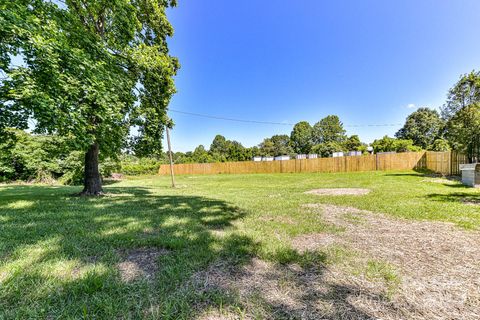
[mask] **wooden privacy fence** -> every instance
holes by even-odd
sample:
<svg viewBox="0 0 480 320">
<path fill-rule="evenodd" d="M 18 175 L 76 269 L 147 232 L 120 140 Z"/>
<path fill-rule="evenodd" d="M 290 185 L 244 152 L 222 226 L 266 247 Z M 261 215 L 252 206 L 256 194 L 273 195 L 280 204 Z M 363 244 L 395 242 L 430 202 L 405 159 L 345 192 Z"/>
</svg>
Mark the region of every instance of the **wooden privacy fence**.
<svg viewBox="0 0 480 320">
<path fill-rule="evenodd" d="M 459 164 L 467 163 L 466 158 L 454 152 L 424 152 L 415 152 L 353 156 L 330 158 L 304 159 L 279 161 L 264 161 L 258 162 L 250 161 L 236 162 L 212 163 L 175 164 L 174 167 L 175 174 L 237 174 L 260 173 L 289 173 L 312 172 L 344 172 L 397 170 L 428 169 L 440 173 L 448 175 L 459 173 Z M 159 174 L 164 175 L 169 174 L 169 165 L 160 165 Z"/>
</svg>

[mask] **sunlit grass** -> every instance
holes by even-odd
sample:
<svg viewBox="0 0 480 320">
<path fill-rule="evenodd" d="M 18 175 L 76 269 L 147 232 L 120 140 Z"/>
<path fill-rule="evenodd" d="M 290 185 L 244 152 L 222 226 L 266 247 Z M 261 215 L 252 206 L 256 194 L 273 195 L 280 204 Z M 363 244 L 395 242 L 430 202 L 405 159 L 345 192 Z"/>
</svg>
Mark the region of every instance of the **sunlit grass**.
<svg viewBox="0 0 480 320">
<path fill-rule="evenodd" d="M 420 219 L 450 222 L 467 229 L 478 229 L 480 225 L 480 207 L 463 203 L 464 199 L 479 199 L 479 190 L 448 181 L 428 180 L 420 172 L 368 172 L 370 173 L 185 176 L 176 177 L 179 188 L 171 189 L 169 177 L 156 176 L 134 177 L 105 187 L 106 197 L 86 198 L 71 196 L 79 191 L 78 187 L 22 186 L 10 185 L 0 186 L 0 318 L 96 318 L 100 319 L 156 317 L 171 318 L 189 318 L 199 301 L 208 301 L 219 307 L 235 303 L 227 296 L 185 291 L 189 278 L 221 258 L 239 265 L 254 256 L 277 263 L 296 263 L 304 267 L 335 263 L 348 258 L 350 253 L 342 247 L 333 247 L 326 251 L 299 253 L 291 248 L 289 240 L 301 234 L 336 231 L 316 216 L 307 214 L 301 205 L 309 203 L 324 203 L 355 207 L 407 219 Z M 164 248 L 169 253 L 158 257 L 159 270 L 154 280 L 123 283 L 116 267 L 121 258 L 120 251 L 144 247 Z M 384 281 L 393 286 L 397 283 L 397 275 L 389 265 L 372 260 L 362 269 L 366 276 Z M 370 194 L 363 196 L 319 196 L 303 194 L 312 188 L 370 188 Z M 242 313 L 244 305 L 233 305 Z"/>
</svg>

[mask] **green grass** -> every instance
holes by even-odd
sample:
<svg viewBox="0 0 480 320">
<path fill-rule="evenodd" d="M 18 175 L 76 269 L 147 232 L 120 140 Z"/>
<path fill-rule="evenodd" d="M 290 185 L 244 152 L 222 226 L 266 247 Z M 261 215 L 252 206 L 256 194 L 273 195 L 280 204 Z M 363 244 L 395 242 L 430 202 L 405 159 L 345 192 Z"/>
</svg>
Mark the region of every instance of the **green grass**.
<svg viewBox="0 0 480 320">
<path fill-rule="evenodd" d="M 177 177 L 178 188 L 170 189 L 168 177 L 134 177 L 105 187 L 108 196 L 97 198 L 84 198 L 72 196 L 80 188 L 68 187 L 9 185 L 0 186 L 0 319 L 24 318 L 94 318 L 99 319 L 157 317 L 174 319 L 191 317 L 194 305 L 201 305 L 233 308 L 242 314 L 244 306 L 234 298 L 217 293 L 189 290 L 189 280 L 195 272 L 203 270 L 210 264 L 221 259 L 238 266 L 255 256 L 278 263 L 296 262 L 303 266 L 316 266 L 337 259 L 338 253 L 320 252 L 298 253 L 289 246 L 289 239 L 301 234 L 331 230 L 328 225 L 301 209 L 301 204 L 316 202 L 350 206 L 409 219 L 422 219 L 452 222 L 466 229 L 478 229 L 480 225 L 480 207 L 464 204 L 462 199 L 480 199 L 480 191 L 457 184 L 425 182 L 423 174 L 412 172 L 379 172 L 340 174 L 285 174 L 190 176 Z M 125 283 L 121 281 L 116 266 L 120 259 L 119 251 L 142 247 L 157 247 L 167 249 L 170 253 L 160 256 L 158 273 L 153 282 L 143 281 Z M 304 194 L 308 189 L 346 187 L 370 188 L 372 192 L 365 196 L 332 196 L 322 197 Z M 395 273 L 385 266 L 372 263 L 366 270 L 367 276 L 380 277 L 389 282 L 396 282 Z"/>
</svg>

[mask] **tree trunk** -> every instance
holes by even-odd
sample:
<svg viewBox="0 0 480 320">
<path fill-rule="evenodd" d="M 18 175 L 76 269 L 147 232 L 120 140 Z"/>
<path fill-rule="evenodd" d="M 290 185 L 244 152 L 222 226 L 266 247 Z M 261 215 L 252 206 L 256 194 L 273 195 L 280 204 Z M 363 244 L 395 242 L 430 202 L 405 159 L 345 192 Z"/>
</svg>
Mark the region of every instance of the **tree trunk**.
<svg viewBox="0 0 480 320">
<path fill-rule="evenodd" d="M 80 195 L 91 196 L 97 196 L 103 194 L 101 179 L 99 171 L 99 147 L 98 143 L 93 143 L 95 144 L 91 145 L 85 155 L 85 161 L 84 184 L 84 188 Z"/>
</svg>

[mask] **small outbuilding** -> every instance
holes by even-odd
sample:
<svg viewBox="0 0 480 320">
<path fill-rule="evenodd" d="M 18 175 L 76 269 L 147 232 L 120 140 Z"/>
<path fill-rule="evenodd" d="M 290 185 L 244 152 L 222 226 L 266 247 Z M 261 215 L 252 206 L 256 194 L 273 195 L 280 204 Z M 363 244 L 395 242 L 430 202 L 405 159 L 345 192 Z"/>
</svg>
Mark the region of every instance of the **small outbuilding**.
<svg viewBox="0 0 480 320">
<path fill-rule="evenodd" d="M 344 153 L 342 152 L 333 152 L 332 157 L 336 158 L 337 157 L 343 157 L 344 155 Z"/>
<path fill-rule="evenodd" d="M 308 154 L 308 159 L 317 159 L 318 158 L 318 154 Z"/>
<path fill-rule="evenodd" d="M 297 154 L 296 157 L 296 159 L 300 160 L 303 159 L 307 159 L 307 155 L 305 154 Z"/>
<path fill-rule="evenodd" d="M 274 157 L 270 157 L 268 156 L 266 157 L 262 157 L 262 161 L 273 161 L 274 159 Z"/>
<path fill-rule="evenodd" d="M 278 161 L 281 161 L 290 160 L 290 156 L 286 155 L 279 155 L 281 156 L 276 156 L 274 159 Z"/>
<path fill-rule="evenodd" d="M 258 156 L 255 157 L 254 156 L 252 160 L 255 162 L 259 162 L 262 161 L 262 157 Z"/>
<path fill-rule="evenodd" d="M 361 156 L 362 154 L 362 152 L 360 151 L 349 151 L 348 154 L 348 156 Z"/>
<path fill-rule="evenodd" d="M 480 163 L 475 163 L 471 164 L 461 164 L 460 166 L 460 170 L 462 174 L 462 183 L 465 185 L 473 187 L 480 187 Z"/>
</svg>

